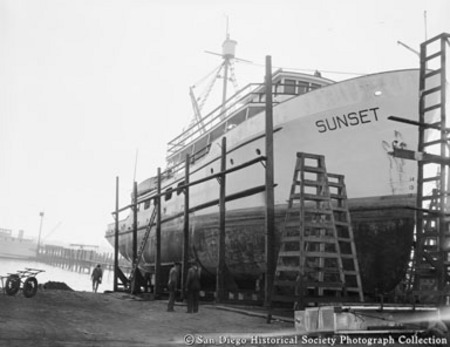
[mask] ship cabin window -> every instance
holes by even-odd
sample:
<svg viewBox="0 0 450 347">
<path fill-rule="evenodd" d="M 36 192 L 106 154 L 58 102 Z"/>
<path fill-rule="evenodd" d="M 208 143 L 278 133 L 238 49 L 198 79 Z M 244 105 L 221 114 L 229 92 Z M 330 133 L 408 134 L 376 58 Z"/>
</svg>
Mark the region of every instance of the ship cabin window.
<svg viewBox="0 0 450 347">
<path fill-rule="evenodd" d="M 309 90 L 309 83 L 303 81 L 299 81 L 298 84 L 298 93 L 299 95 L 307 93 Z"/>
<path fill-rule="evenodd" d="M 193 161 L 198 160 L 209 152 L 208 140 L 208 136 L 207 135 L 200 138 L 196 143 L 195 141 L 194 148 Z"/>
<path fill-rule="evenodd" d="M 265 110 L 265 107 L 263 106 L 251 106 L 250 108 L 249 106 L 248 118 L 250 118 L 261 112 Z"/>
<path fill-rule="evenodd" d="M 203 136 L 203 137 L 196 141 L 194 145 L 194 153 L 195 153 L 202 149 L 206 147 L 208 143 L 208 136 Z"/>
<path fill-rule="evenodd" d="M 186 183 L 184 182 L 186 181 L 180 181 L 182 182 L 178 183 L 176 191 L 177 195 L 181 195 L 179 194 L 183 193 L 184 189 L 182 188 L 178 188 Z"/>
<path fill-rule="evenodd" d="M 280 93 L 282 93 L 282 90 L 281 81 L 277 81 L 279 82 L 274 83 L 273 88 L 273 93 L 275 96 Z"/>
<path fill-rule="evenodd" d="M 145 210 L 149 209 L 151 201 L 150 200 L 146 200 L 144 203 L 144 208 Z"/>
<path fill-rule="evenodd" d="M 208 154 L 211 145 L 209 144 L 205 147 L 204 147 L 195 153 L 192 158 L 192 163 L 195 163 L 195 161 L 201 158 L 207 154 Z"/>
<path fill-rule="evenodd" d="M 294 95 L 296 94 L 296 81 L 291 79 L 285 79 L 284 84 L 284 92 L 285 94 Z"/>
<path fill-rule="evenodd" d="M 171 199 L 173 190 L 172 188 L 168 188 L 166 191 L 165 196 L 165 201 L 167 201 Z"/>
<path fill-rule="evenodd" d="M 243 109 L 245 110 L 242 110 L 235 115 L 229 120 L 227 122 L 227 130 L 229 130 L 233 128 L 241 123 L 245 121 L 246 117 L 247 109 Z"/>
<path fill-rule="evenodd" d="M 193 146 L 190 146 L 184 150 L 180 153 L 180 157 L 179 159 L 180 161 L 184 161 L 186 157 L 187 154 L 191 155 L 193 150 Z"/>
<path fill-rule="evenodd" d="M 225 124 L 221 124 L 220 126 L 212 131 L 211 130 L 210 137 L 210 143 L 211 143 L 215 140 L 222 136 L 225 132 Z"/>
</svg>

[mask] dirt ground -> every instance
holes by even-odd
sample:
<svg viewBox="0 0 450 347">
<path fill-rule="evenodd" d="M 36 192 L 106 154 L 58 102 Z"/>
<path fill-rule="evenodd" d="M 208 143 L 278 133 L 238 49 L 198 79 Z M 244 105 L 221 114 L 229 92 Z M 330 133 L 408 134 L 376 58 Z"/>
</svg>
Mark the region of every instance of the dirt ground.
<svg viewBox="0 0 450 347">
<path fill-rule="evenodd" d="M 221 310 L 210 305 L 200 305 L 200 313 L 187 315 L 185 306 L 177 305 L 174 312 L 166 312 L 166 301 L 149 301 L 137 300 L 130 295 L 119 293 L 107 294 L 40 289 L 35 297 L 27 299 L 20 293 L 15 296 L 9 296 L 0 292 L 0 346 L 16 347 L 31 346 L 50 346 L 104 346 L 131 347 L 140 346 L 239 345 L 245 335 L 248 340 L 253 335 L 266 334 L 285 335 L 293 332 L 293 323 L 276 321 L 269 325 L 263 317 L 250 316 L 245 314 Z M 196 343 L 190 343 L 194 336 Z"/>
</svg>

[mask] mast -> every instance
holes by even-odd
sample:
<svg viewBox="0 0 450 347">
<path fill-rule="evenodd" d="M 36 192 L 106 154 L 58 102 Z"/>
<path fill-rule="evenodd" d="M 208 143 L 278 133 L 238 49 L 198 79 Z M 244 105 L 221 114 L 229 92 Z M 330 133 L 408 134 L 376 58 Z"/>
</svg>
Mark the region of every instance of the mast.
<svg viewBox="0 0 450 347">
<path fill-rule="evenodd" d="M 228 83 L 229 78 L 232 82 L 236 90 L 238 89 L 236 79 L 233 68 L 233 61 L 237 59 L 235 55 L 235 50 L 237 43 L 237 41 L 230 39 L 230 35 L 228 29 L 228 19 L 227 17 L 226 37 L 222 45 L 222 54 L 205 50 L 206 53 L 216 55 L 222 57 L 223 61 L 216 69 L 207 76 L 200 81 L 202 81 L 211 75 L 214 75 L 210 83 L 201 97 L 197 99 L 194 93 L 195 85 L 190 87 L 190 97 L 194 112 L 194 124 L 196 124 L 200 132 L 201 133 L 205 132 L 205 127 L 202 121 L 203 120 L 201 112 L 204 105 L 217 80 L 223 76 L 222 97 L 222 103 L 220 109 L 221 111 L 219 116 L 220 120 L 226 119 L 226 106 Z M 249 62 L 248 60 L 238 59 L 242 61 Z"/>
<path fill-rule="evenodd" d="M 222 45 L 222 56 L 224 60 L 223 65 L 224 72 L 223 83 L 222 104 L 222 108 L 221 119 L 224 119 L 226 116 L 226 111 L 225 104 L 227 97 L 228 72 L 228 71 L 231 64 L 231 60 L 235 58 L 235 48 L 237 44 L 237 41 L 231 40 L 228 31 L 228 26 L 227 28 L 227 33 L 226 38 Z"/>
</svg>

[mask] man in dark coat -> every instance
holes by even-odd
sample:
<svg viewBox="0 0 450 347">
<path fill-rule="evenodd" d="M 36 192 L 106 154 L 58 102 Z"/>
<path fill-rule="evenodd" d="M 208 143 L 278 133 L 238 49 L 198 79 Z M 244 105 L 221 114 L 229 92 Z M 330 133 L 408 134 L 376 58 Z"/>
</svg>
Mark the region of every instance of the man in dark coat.
<svg viewBox="0 0 450 347">
<path fill-rule="evenodd" d="M 178 287 L 179 272 L 180 264 L 181 263 L 175 262 L 169 273 L 168 287 L 169 291 L 169 298 L 167 310 L 169 312 L 174 312 L 174 307 L 176 296 L 176 291 Z"/>
<path fill-rule="evenodd" d="M 92 288 L 94 292 L 97 292 L 99 284 L 100 284 L 102 280 L 103 272 L 100 264 L 98 264 L 94 269 L 91 275 L 92 284 Z"/>
<path fill-rule="evenodd" d="M 188 271 L 186 282 L 186 288 L 188 300 L 188 308 L 187 313 L 198 313 L 199 298 L 199 294 L 201 286 L 200 285 L 200 276 L 198 267 L 197 263 L 193 263 Z"/>
</svg>

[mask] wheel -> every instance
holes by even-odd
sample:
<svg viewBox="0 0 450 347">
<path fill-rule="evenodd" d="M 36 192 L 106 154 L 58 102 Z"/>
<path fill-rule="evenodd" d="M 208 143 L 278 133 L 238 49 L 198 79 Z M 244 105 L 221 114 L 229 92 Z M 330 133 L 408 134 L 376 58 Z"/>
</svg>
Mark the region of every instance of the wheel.
<svg viewBox="0 0 450 347">
<path fill-rule="evenodd" d="M 26 279 L 23 285 L 23 293 L 26 298 L 30 298 L 34 296 L 37 292 L 38 287 L 38 283 L 35 277 L 30 277 Z"/>
<path fill-rule="evenodd" d="M 5 287 L 6 294 L 11 296 L 16 294 L 19 291 L 20 287 L 20 278 L 16 275 L 11 275 L 7 278 L 6 282 Z"/>
</svg>

